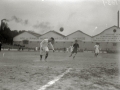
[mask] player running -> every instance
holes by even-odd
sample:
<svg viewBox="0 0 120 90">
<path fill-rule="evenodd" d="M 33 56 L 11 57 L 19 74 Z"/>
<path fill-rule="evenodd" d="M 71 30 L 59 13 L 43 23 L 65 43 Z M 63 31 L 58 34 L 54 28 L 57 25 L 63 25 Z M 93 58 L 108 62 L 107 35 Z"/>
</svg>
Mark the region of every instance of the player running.
<svg viewBox="0 0 120 90">
<path fill-rule="evenodd" d="M 99 44 L 100 43 L 96 43 L 95 47 L 94 45 L 95 51 L 94 50 L 95 53 L 96 58 L 97 57 L 99 53 L 99 47 L 100 49 Z"/>
<path fill-rule="evenodd" d="M 48 39 L 44 39 L 40 44 L 40 60 L 42 60 L 43 53 L 45 53 L 45 62 L 46 60 L 47 59 L 49 50 L 48 46 L 49 44 L 52 48 L 52 49 L 54 53 L 54 47 L 53 46 L 54 42 L 54 38 L 52 37 Z"/>
<path fill-rule="evenodd" d="M 75 42 L 73 45 L 73 51 L 72 51 L 70 56 L 69 57 L 73 56 L 71 55 L 74 54 L 73 59 L 74 59 L 77 53 L 79 46 L 78 41 L 76 39 Z"/>
</svg>

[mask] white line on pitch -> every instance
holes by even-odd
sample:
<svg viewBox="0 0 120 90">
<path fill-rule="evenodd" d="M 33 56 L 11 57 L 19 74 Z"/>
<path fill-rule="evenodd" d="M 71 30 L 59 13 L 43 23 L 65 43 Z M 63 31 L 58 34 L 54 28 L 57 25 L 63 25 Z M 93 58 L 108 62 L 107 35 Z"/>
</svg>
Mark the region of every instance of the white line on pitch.
<svg viewBox="0 0 120 90">
<path fill-rule="evenodd" d="M 51 86 L 58 81 L 66 74 L 69 72 L 71 72 L 69 71 L 73 68 L 70 68 L 65 71 L 65 72 L 58 76 L 54 79 L 49 82 L 45 85 L 41 87 L 39 87 L 41 88 L 37 90 L 44 90 L 49 87 Z"/>
</svg>

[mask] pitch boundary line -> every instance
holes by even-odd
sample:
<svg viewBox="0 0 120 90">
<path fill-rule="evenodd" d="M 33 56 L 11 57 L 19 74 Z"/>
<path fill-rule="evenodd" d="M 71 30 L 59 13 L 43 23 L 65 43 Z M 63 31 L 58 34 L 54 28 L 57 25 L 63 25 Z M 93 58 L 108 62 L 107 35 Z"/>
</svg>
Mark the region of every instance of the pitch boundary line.
<svg viewBox="0 0 120 90">
<path fill-rule="evenodd" d="M 58 76 L 52 80 L 50 81 L 46 84 L 39 88 L 38 90 L 47 90 L 45 89 L 51 86 L 61 79 L 63 76 L 69 72 L 71 72 L 69 71 L 73 68 L 68 68 L 65 72 Z"/>
</svg>

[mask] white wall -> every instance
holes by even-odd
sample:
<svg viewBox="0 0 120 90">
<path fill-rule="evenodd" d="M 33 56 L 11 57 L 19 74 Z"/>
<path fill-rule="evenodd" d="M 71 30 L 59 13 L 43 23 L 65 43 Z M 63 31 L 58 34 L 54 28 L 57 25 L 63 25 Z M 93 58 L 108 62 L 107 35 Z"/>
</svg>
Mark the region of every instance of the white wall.
<svg viewBox="0 0 120 90">
<path fill-rule="evenodd" d="M 115 26 L 112 27 L 104 31 L 98 35 L 94 36 L 93 38 L 93 42 L 120 42 L 120 28 L 118 28 Z M 116 32 L 113 32 L 113 30 L 116 30 Z"/>
<path fill-rule="evenodd" d="M 55 38 L 55 41 L 64 41 L 64 37 L 63 36 L 51 31 L 47 33 L 42 35 L 39 37 L 40 41 L 44 40 L 42 39 L 47 39 L 52 37 Z"/>
</svg>

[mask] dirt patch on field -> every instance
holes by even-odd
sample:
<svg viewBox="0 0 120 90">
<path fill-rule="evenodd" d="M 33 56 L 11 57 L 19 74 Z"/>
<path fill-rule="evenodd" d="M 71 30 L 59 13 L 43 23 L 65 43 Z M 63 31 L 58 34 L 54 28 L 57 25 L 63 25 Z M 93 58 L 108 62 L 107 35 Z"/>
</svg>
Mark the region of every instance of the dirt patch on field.
<svg viewBox="0 0 120 90">
<path fill-rule="evenodd" d="M 0 66 L 0 90 L 38 90 L 41 86 L 45 84 L 49 81 L 53 79 L 55 77 L 59 75 L 65 71 L 65 69 L 54 68 L 46 67 L 40 67 L 24 66 L 10 66 L 4 65 L 6 66 Z"/>
<path fill-rule="evenodd" d="M 81 69 L 83 70 L 77 69 L 73 69 L 68 73 L 65 75 L 64 76 L 61 80 L 54 85 L 52 86 L 48 89 L 46 90 L 120 90 L 119 74 L 118 69 L 117 67 L 112 68 L 98 67 L 92 67 L 88 69 Z"/>
</svg>

